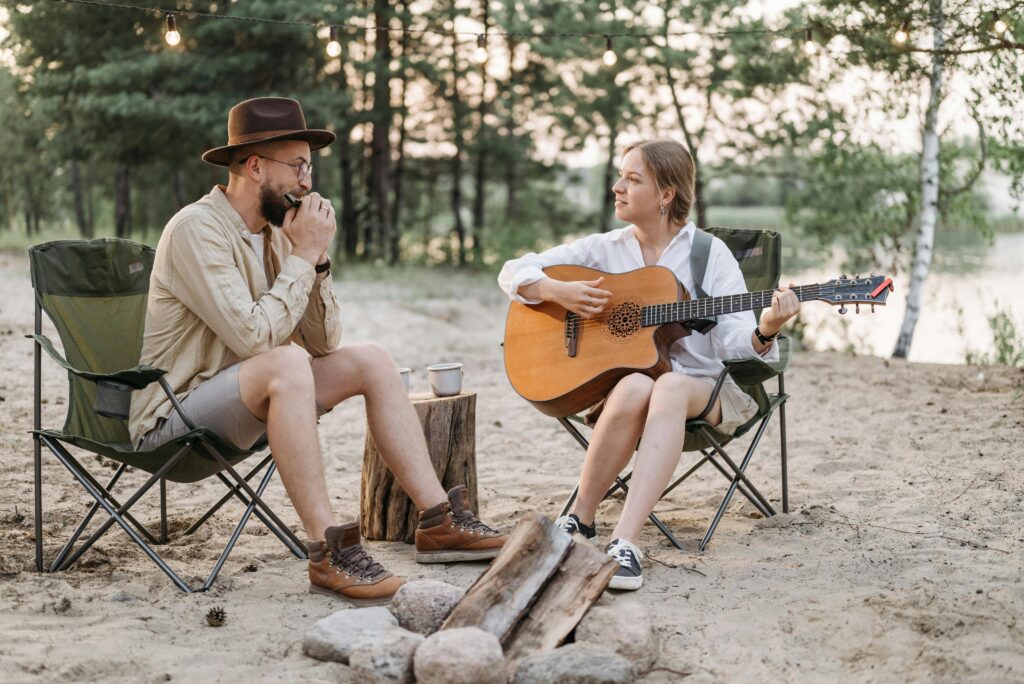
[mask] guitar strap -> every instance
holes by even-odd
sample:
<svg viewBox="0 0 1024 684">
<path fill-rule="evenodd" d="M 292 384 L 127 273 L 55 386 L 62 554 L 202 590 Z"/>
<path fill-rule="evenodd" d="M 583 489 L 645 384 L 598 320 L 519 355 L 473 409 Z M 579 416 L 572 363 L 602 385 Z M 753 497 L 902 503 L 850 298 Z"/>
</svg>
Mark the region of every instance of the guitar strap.
<svg viewBox="0 0 1024 684">
<path fill-rule="evenodd" d="M 708 264 L 713 238 L 711 234 L 696 227 L 691 247 L 690 263 L 691 273 L 696 291 L 692 293 L 692 298 L 705 298 L 709 297 L 702 287 Z M 694 319 L 685 323 L 688 328 L 705 335 L 717 324 L 717 320 L 701 319 Z"/>
</svg>

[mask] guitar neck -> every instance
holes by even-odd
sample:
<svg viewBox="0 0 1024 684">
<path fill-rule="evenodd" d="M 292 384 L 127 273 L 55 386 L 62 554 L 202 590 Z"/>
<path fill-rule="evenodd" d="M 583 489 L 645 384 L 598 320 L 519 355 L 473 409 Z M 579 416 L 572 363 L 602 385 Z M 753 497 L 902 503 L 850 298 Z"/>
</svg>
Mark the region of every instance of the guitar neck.
<svg viewBox="0 0 1024 684">
<path fill-rule="evenodd" d="M 654 326 L 670 323 L 710 318 L 721 315 L 744 311 L 770 308 L 775 290 L 761 291 L 651 305 L 642 308 L 643 326 Z M 820 284 L 791 287 L 801 302 L 819 298 L 821 289 Z"/>
</svg>

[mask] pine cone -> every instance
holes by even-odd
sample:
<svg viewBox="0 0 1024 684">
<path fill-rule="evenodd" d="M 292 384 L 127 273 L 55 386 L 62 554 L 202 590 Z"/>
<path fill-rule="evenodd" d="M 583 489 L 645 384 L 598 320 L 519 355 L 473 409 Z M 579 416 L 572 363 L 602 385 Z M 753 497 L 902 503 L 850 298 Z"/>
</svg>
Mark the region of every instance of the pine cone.
<svg viewBox="0 0 1024 684">
<path fill-rule="evenodd" d="M 226 621 L 226 611 L 221 607 L 217 606 L 210 609 L 206 615 L 206 620 L 209 625 L 215 627 L 221 627 Z"/>
</svg>

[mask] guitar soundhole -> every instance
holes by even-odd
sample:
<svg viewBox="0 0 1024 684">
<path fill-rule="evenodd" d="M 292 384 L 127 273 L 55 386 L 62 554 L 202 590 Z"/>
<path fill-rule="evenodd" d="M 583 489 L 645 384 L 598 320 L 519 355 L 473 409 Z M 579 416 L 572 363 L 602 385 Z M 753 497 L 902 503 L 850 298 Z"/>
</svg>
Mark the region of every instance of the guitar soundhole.
<svg viewBox="0 0 1024 684">
<path fill-rule="evenodd" d="M 642 305 L 635 301 L 624 301 L 613 308 L 608 318 L 606 330 L 613 340 L 624 341 L 637 333 L 642 328 Z"/>
</svg>

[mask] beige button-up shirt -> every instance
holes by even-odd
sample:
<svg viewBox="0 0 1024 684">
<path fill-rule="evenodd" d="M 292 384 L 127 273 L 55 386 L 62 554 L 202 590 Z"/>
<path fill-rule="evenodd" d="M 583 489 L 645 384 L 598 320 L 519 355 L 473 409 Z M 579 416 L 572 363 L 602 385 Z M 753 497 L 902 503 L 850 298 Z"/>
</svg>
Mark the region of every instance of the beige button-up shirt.
<svg viewBox="0 0 1024 684">
<path fill-rule="evenodd" d="M 314 356 L 322 356 L 339 347 L 341 336 L 340 313 L 331 278 L 316 274 L 312 265 L 291 253 L 291 243 L 279 229 L 264 226 L 264 257 L 261 263 L 247 237 L 248 227 L 226 198 L 223 186 L 216 186 L 208 195 L 178 212 L 167 224 L 158 243 L 151 277 L 141 362 L 167 371 L 166 379 L 180 400 L 202 382 L 240 361 L 294 341 Z M 137 445 L 158 420 L 167 417 L 174 408 L 159 385 L 155 383 L 133 394 L 129 426 L 133 443 Z"/>
</svg>

